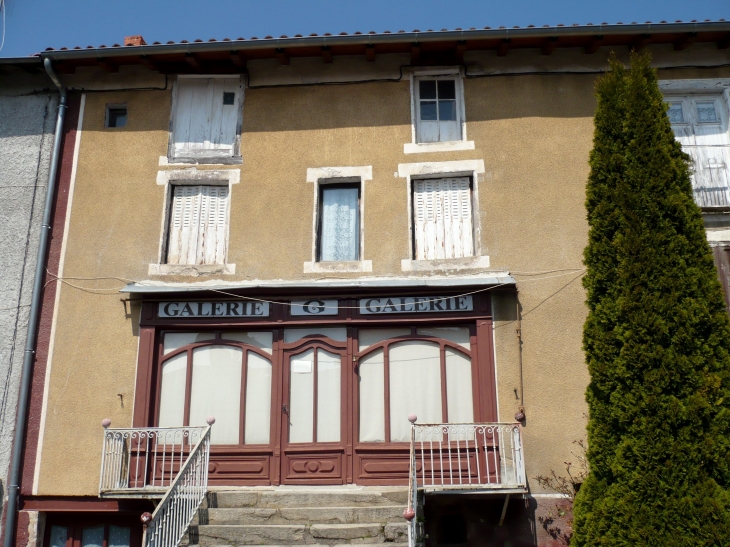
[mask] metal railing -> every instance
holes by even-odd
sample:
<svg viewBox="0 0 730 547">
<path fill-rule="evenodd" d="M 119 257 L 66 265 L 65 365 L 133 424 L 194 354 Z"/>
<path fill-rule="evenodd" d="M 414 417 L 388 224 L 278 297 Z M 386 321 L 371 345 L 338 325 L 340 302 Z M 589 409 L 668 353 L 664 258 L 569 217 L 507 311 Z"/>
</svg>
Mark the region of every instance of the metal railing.
<svg viewBox="0 0 730 547">
<path fill-rule="evenodd" d="M 209 431 L 211 426 L 163 428 L 109 428 L 110 420 L 105 420 L 101 423 L 105 428 L 102 450 L 102 457 L 99 488 L 100 497 L 138 496 L 145 493 L 160 496 L 170 487 L 181 470 L 186 459 Z"/>
<path fill-rule="evenodd" d="M 521 423 L 462 423 L 416 424 L 416 415 L 410 415 L 409 419 L 413 425 L 411 431 L 408 506 L 403 516 L 408 520 L 408 537 L 409 547 L 417 547 L 423 540 L 423 532 L 419 517 L 422 512 L 419 502 L 419 491 L 459 490 L 480 491 L 526 492 L 526 484 Z"/>
<path fill-rule="evenodd" d="M 447 423 L 443 424 L 412 424 L 412 449 L 416 470 L 415 477 L 421 488 L 430 489 L 517 489 L 526 488 L 521 423 Z"/>
<path fill-rule="evenodd" d="M 144 528 L 142 547 L 177 547 L 185 534 L 207 492 L 207 486 L 210 440 L 210 424 L 200 439 L 188 456 L 164 497 L 160 502 Z"/>
</svg>

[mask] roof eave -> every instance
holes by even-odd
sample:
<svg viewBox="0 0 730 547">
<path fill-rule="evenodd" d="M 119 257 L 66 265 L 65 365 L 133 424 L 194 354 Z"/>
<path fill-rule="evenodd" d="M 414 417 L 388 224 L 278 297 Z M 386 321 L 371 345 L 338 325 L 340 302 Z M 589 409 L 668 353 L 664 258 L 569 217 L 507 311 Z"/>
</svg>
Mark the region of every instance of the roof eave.
<svg viewBox="0 0 730 547">
<path fill-rule="evenodd" d="M 260 39 L 252 40 L 237 40 L 130 46 L 45 51 L 41 53 L 41 57 L 59 61 L 65 60 L 136 55 L 142 56 L 187 53 L 257 50 L 275 48 L 293 48 L 319 46 L 385 44 L 450 41 L 521 38 L 547 38 L 567 36 L 624 35 L 636 34 L 671 33 L 730 32 L 730 22 L 691 22 L 689 23 L 663 23 L 594 25 L 491 29 L 388 33 Z"/>
</svg>

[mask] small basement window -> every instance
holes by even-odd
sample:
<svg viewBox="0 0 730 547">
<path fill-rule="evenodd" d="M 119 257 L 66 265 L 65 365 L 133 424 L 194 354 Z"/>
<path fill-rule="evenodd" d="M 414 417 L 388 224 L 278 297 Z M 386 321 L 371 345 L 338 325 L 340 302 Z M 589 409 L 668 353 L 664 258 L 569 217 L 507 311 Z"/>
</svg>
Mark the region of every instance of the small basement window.
<svg viewBox="0 0 730 547">
<path fill-rule="evenodd" d="M 127 122 L 127 109 L 126 105 L 107 105 L 106 112 L 106 122 L 105 126 L 108 128 L 118 128 L 125 127 Z"/>
</svg>

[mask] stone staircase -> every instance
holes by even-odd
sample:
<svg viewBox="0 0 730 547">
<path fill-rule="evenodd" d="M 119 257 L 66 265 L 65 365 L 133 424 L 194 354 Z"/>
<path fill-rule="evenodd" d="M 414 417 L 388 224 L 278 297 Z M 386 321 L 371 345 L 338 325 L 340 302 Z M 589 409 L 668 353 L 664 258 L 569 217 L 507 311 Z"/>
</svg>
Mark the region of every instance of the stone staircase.
<svg viewBox="0 0 730 547">
<path fill-rule="evenodd" d="M 380 546 L 389 543 L 407 543 L 407 524 L 402 515 L 407 503 L 407 487 L 262 487 L 257 488 L 242 488 L 211 491 L 190 528 L 183 545 L 206 547 L 230 547 L 248 545 L 282 546 L 287 545 L 337 546 L 343 545 Z"/>
</svg>

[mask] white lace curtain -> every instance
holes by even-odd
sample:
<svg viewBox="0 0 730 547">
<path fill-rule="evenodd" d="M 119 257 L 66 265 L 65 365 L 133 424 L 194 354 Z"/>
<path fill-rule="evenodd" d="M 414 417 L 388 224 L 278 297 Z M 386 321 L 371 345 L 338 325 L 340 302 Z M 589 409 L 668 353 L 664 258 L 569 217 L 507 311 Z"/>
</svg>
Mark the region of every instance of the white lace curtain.
<svg viewBox="0 0 730 547">
<path fill-rule="evenodd" d="M 353 261 L 358 260 L 359 241 L 358 202 L 358 188 L 324 188 L 322 196 L 322 212 L 320 256 L 320 261 Z"/>
</svg>

